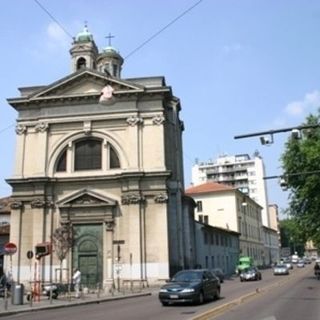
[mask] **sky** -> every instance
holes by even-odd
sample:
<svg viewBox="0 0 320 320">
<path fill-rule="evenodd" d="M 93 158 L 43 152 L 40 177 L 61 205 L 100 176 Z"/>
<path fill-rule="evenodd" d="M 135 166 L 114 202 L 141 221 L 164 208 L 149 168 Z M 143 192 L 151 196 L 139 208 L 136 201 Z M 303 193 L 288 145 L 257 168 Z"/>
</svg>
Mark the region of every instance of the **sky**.
<svg viewBox="0 0 320 320">
<path fill-rule="evenodd" d="M 110 33 L 115 36 L 111 43 L 125 59 L 122 72 L 122 78 L 153 76 L 164 76 L 175 96 L 179 97 L 182 106 L 181 117 L 185 125 L 183 136 L 185 187 L 191 184 L 191 169 L 197 159 L 204 162 L 216 159 L 219 155 L 250 154 L 258 150 L 265 162 L 266 176 L 282 175 L 280 158 L 289 133 L 281 133 L 274 136 L 274 143 L 269 146 L 262 146 L 258 137 L 242 139 L 233 139 L 238 135 L 273 130 L 301 125 L 309 113 L 316 113 L 320 104 L 320 41 L 318 36 L 320 28 L 320 0 L 135 0 L 67 0 L 2 0 L 0 16 L 1 43 L 0 136 L 1 163 L 0 178 L 0 197 L 10 196 L 12 188 L 4 181 L 13 175 L 15 151 L 15 130 L 16 112 L 5 99 L 20 96 L 17 88 L 35 85 L 47 85 L 71 73 L 71 61 L 69 51 L 73 36 L 82 31 L 85 21 L 100 51 L 109 44 L 105 37 Z M 277 179 L 267 179 L 269 202 L 277 204 L 281 212 L 288 206 L 288 193 L 281 190 Z M 38 4 L 39 2 L 54 18 L 49 16 Z M 153 36 L 152 40 L 135 50 Z M 195 6 L 183 15 L 191 6 Z"/>
</svg>

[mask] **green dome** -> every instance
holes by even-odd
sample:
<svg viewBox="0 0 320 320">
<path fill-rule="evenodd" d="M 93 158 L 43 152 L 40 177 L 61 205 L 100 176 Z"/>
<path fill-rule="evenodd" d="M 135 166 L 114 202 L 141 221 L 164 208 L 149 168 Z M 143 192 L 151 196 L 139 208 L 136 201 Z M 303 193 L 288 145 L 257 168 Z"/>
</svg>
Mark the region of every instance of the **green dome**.
<svg viewBox="0 0 320 320">
<path fill-rule="evenodd" d="M 104 56 L 116 58 L 122 60 L 123 60 L 123 59 L 120 54 L 115 48 L 111 46 L 109 46 L 105 47 L 102 51 L 102 55 Z"/>
<path fill-rule="evenodd" d="M 93 36 L 88 30 L 87 26 L 85 26 L 82 32 L 78 33 L 75 40 L 77 42 L 84 42 L 93 41 Z"/>
<path fill-rule="evenodd" d="M 117 50 L 115 48 L 111 46 L 108 46 L 104 48 L 103 51 L 105 53 L 113 53 L 118 54 Z"/>
</svg>

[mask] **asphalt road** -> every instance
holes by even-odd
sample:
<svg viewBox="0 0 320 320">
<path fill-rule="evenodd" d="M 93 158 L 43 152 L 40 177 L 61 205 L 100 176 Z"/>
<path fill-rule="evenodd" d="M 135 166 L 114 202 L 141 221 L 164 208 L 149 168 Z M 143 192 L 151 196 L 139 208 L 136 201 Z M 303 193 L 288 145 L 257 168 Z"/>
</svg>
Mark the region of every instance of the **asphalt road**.
<svg viewBox="0 0 320 320">
<path fill-rule="evenodd" d="M 212 318 L 216 320 L 302 320 L 320 320 L 320 281 L 315 279 L 312 268 L 309 268 L 304 270 L 284 284 L 260 295 L 258 295 L 252 299 L 230 310 L 224 312 L 222 315 Z"/>
<path fill-rule="evenodd" d="M 189 320 L 219 306 L 224 305 L 231 301 L 251 292 L 258 291 L 280 282 L 287 281 L 282 286 L 275 289 L 270 290 L 266 293 L 262 293 L 230 311 L 224 310 L 225 314 L 215 319 L 224 320 L 240 320 L 244 319 L 257 320 L 287 320 L 283 317 L 273 318 L 266 318 L 270 315 L 274 316 L 275 312 L 273 309 L 263 311 L 263 307 L 277 305 L 277 310 L 281 310 L 280 303 L 282 300 L 284 305 L 283 310 L 288 309 L 288 305 L 295 304 L 295 299 L 303 304 L 297 297 L 311 297 L 312 292 L 317 292 L 318 297 L 320 293 L 316 286 L 320 287 L 320 283 L 312 277 L 312 266 L 309 266 L 305 269 L 296 269 L 288 276 L 273 276 L 271 270 L 265 270 L 262 275 L 263 277 L 262 281 L 254 281 L 241 283 L 238 278 L 233 278 L 225 281 L 222 285 L 222 297 L 220 300 L 206 303 L 200 306 L 188 305 L 180 305 L 163 307 L 158 300 L 157 291 L 151 296 L 108 302 L 97 304 L 82 305 L 78 306 L 52 310 L 47 310 L 4 317 L 7 319 L 42 320 L 77 320 L 81 319 L 98 320 L 106 319 L 111 320 L 161 320 Z M 282 291 L 293 293 L 292 298 L 286 300 L 280 299 Z M 318 320 L 319 316 L 316 318 L 308 318 L 304 317 L 298 318 L 291 317 L 290 320 L 300 319 L 313 320 Z M 319 301 L 313 301 L 307 298 L 308 304 L 314 304 Z M 299 285 L 295 285 L 295 283 L 309 284 L 303 286 Z M 259 315 L 256 305 L 259 301 Z M 234 317 L 239 312 L 239 318 Z M 300 287 L 305 289 L 300 292 Z M 293 311 L 292 316 L 296 315 Z M 313 285 L 314 289 L 310 289 Z"/>
</svg>

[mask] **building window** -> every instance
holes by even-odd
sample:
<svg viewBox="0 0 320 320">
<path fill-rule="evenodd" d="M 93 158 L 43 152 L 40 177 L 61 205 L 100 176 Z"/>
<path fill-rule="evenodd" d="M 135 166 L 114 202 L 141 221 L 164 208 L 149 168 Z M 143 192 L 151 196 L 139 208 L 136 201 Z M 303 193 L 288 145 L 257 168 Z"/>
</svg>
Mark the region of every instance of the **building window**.
<svg viewBox="0 0 320 320">
<path fill-rule="evenodd" d="M 77 67 L 76 69 L 78 70 L 86 68 L 86 59 L 82 57 L 80 57 L 77 61 Z"/>
<path fill-rule="evenodd" d="M 208 236 L 206 232 L 204 230 L 204 243 L 207 244 L 208 244 Z"/>
<path fill-rule="evenodd" d="M 208 256 L 206 256 L 205 259 L 205 268 L 206 268 L 210 267 L 208 265 Z"/>
<path fill-rule="evenodd" d="M 216 244 L 218 247 L 219 243 L 219 236 L 220 235 L 216 234 Z"/>
<path fill-rule="evenodd" d="M 93 170 L 102 170 L 117 169 L 121 168 L 120 159 L 116 150 L 111 144 L 105 143 L 102 139 L 96 138 L 91 138 L 87 139 L 82 139 L 69 144 L 60 154 L 57 158 L 55 165 L 55 171 L 59 173 L 64 172 L 72 173 L 72 170 L 76 171 Z M 73 162 L 73 167 L 69 162 Z"/>
<path fill-rule="evenodd" d="M 110 169 L 120 168 L 120 162 L 117 154 L 112 146 L 109 146 L 110 163 L 110 166 L 109 164 Z"/>
<path fill-rule="evenodd" d="M 203 215 L 198 215 L 199 222 L 202 223 L 203 223 Z"/>
<path fill-rule="evenodd" d="M 58 172 L 64 172 L 66 171 L 67 163 L 67 150 L 65 149 L 60 156 L 57 162 L 56 172 L 57 171 Z"/>
<path fill-rule="evenodd" d="M 215 266 L 214 256 L 211 256 L 211 267 L 214 268 Z"/>
<path fill-rule="evenodd" d="M 116 78 L 118 71 L 118 66 L 115 64 L 113 64 L 113 76 L 115 76 Z"/>
<path fill-rule="evenodd" d="M 89 139 L 79 141 L 75 145 L 75 163 L 74 167 L 75 171 L 82 170 L 92 170 L 101 169 L 102 144 L 101 140 Z"/>
<path fill-rule="evenodd" d="M 208 220 L 208 215 L 204 215 L 203 218 L 203 220 L 204 224 L 208 224 L 209 223 Z"/>
<path fill-rule="evenodd" d="M 203 210 L 202 205 L 202 201 L 197 201 L 197 212 L 202 212 Z"/>
</svg>

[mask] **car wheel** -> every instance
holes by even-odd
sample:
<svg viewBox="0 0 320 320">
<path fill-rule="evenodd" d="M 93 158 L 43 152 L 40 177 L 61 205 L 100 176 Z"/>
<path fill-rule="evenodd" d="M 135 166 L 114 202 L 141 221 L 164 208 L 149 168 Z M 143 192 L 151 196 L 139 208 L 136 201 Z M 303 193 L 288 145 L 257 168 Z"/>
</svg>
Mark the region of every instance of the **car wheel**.
<svg viewBox="0 0 320 320">
<path fill-rule="evenodd" d="M 244 281 L 241 277 L 240 280 L 240 282 L 243 282 Z"/>
<path fill-rule="evenodd" d="M 168 306 L 169 304 L 169 303 L 165 301 L 161 301 L 161 304 L 164 306 Z"/>
<path fill-rule="evenodd" d="M 200 292 L 198 298 L 198 302 L 197 300 L 198 304 L 203 304 L 204 302 L 204 296 L 203 292 Z"/>
</svg>

